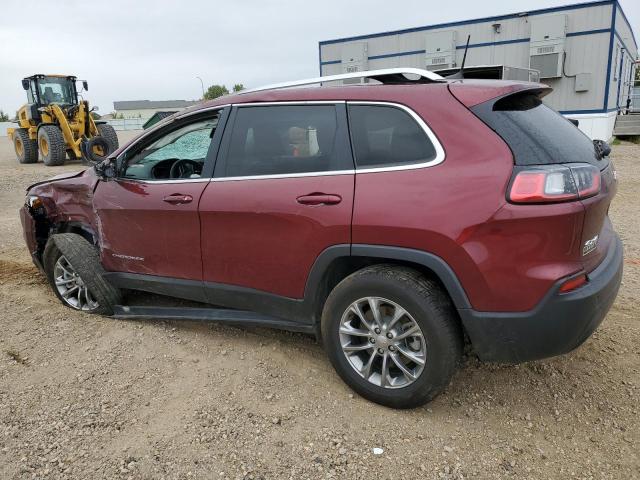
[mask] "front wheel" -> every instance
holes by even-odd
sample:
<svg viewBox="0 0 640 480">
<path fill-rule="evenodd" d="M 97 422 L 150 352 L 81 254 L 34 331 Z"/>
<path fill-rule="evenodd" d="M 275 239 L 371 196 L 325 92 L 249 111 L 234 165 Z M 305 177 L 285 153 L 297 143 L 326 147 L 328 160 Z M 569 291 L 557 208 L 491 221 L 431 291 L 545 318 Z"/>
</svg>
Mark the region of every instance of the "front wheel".
<svg viewBox="0 0 640 480">
<path fill-rule="evenodd" d="M 63 304 L 71 308 L 89 313 L 105 314 L 109 315 L 113 313 L 113 307 L 121 302 L 120 291 L 108 283 L 104 278 L 105 271 L 100 263 L 99 255 L 96 249 L 86 239 L 79 235 L 71 233 L 54 234 L 49 240 L 45 249 L 44 258 L 45 271 L 55 294 Z"/>
<path fill-rule="evenodd" d="M 411 269 L 390 265 L 379 265 L 360 270 L 340 282 L 330 294 L 325 304 L 322 317 L 322 336 L 330 359 L 337 372 L 348 385 L 365 398 L 380 404 L 396 408 L 413 408 L 430 401 L 445 389 L 460 363 L 463 346 L 463 338 L 458 319 L 449 299 L 436 282 Z"/>
</svg>

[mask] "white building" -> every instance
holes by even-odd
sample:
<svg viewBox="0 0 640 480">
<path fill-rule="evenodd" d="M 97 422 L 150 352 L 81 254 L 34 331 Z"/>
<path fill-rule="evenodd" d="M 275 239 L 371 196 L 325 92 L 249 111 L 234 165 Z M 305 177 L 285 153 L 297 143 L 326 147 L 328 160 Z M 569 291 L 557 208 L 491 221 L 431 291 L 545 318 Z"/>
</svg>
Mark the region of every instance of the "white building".
<svg viewBox="0 0 640 480">
<path fill-rule="evenodd" d="M 145 120 L 151 118 L 157 111 L 170 112 L 175 112 L 199 103 L 196 101 L 174 100 L 160 101 L 138 100 L 132 101 L 114 101 L 115 118 L 134 119 L 141 119 Z"/>
<path fill-rule="evenodd" d="M 604 0 L 477 19 L 322 41 L 319 45 L 320 75 L 327 75 L 395 67 L 414 67 L 449 73 L 460 68 L 467 38 L 471 36 L 465 67 L 483 67 L 469 70 L 468 78 L 497 78 L 538 81 L 550 85 L 554 90 L 544 101 L 567 117 L 579 120 L 581 129 L 592 138 L 607 140 L 611 138 L 618 113 L 625 109 L 632 89 L 638 51 L 634 34 L 618 0 Z"/>
</svg>

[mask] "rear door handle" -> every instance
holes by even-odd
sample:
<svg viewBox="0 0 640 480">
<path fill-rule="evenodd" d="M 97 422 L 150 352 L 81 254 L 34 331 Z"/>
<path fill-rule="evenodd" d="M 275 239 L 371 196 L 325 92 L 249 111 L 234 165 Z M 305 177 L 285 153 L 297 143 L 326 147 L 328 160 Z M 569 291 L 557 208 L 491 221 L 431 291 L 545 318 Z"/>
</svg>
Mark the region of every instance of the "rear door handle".
<svg viewBox="0 0 640 480">
<path fill-rule="evenodd" d="M 176 193 L 177 194 L 172 194 L 163 198 L 164 202 L 176 205 L 186 204 L 192 202 L 193 198 L 191 195 L 182 194 Z"/>
<path fill-rule="evenodd" d="M 297 198 L 297 202 L 304 205 L 330 205 L 339 204 L 342 200 L 341 196 L 333 194 L 317 193 L 311 193 L 313 194 L 304 195 Z"/>
</svg>

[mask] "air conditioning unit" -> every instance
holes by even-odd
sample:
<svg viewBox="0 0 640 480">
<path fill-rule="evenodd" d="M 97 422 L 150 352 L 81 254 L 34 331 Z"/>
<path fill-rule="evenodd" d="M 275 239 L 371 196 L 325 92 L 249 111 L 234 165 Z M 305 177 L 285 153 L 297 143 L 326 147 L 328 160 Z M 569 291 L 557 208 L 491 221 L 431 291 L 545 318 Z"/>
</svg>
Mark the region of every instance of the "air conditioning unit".
<svg viewBox="0 0 640 480">
<path fill-rule="evenodd" d="M 426 34 L 425 61 L 427 70 L 436 70 L 456 67 L 456 31 L 442 31 L 440 32 L 430 32 Z"/>
<path fill-rule="evenodd" d="M 562 67 L 564 59 L 565 45 L 567 26 L 567 15 L 562 14 L 560 15 L 550 15 L 531 18 L 530 51 L 530 60 L 529 67 L 540 72 L 540 79 L 551 78 L 558 78 L 562 77 Z"/>
<path fill-rule="evenodd" d="M 346 44 L 342 47 L 341 57 L 342 71 L 344 73 L 354 73 L 368 70 L 368 44 L 365 42 L 357 42 Z M 347 80 L 343 81 L 344 84 L 355 83 L 361 83 L 363 79 L 354 79 L 352 80 Z"/>
</svg>

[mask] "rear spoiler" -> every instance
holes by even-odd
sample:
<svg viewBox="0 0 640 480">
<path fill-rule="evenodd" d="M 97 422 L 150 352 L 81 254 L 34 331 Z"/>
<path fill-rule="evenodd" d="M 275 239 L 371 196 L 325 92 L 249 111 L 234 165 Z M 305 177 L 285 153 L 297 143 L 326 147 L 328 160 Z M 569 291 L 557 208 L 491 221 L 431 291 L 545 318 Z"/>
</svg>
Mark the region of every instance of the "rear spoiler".
<svg viewBox="0 0 640 480">
<path fill-rule="evenodd" d="M 526 82 L 507 82 L 501 81 L 471 80 L 466 80 L 459 82 L 453 82 L 448 85 L 450 91 L 458 101 L 467 107 L 470 108 L 490 100 L 498 100 L 517 93 L 527 92 L 536 94 L 541 98 L 552 92 L 552 88 L 545 84 Z"/>
</svg>

